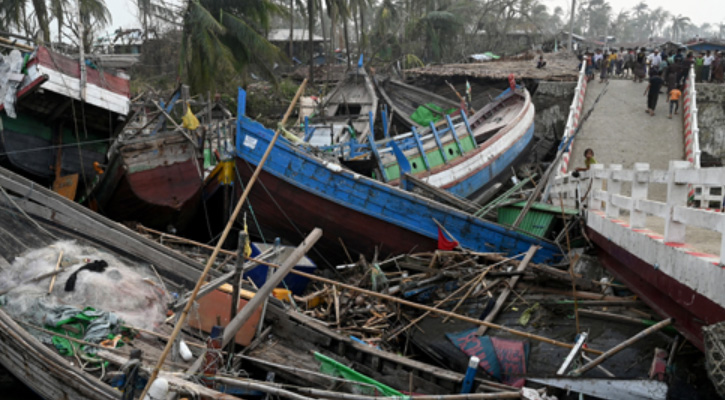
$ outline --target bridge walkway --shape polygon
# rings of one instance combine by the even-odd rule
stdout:
[[[582,126],[574,141],[569,170],[584,166],[584,150],[590,148],[594,151],[596,161],[608,167],[613,164],[620,164],[624,170],[632,169],[635,163],[648,163],[651,170],[667,170],[670,160],[683,160],[685,156],[682,110],[671,119],[668,118],[669,110],[666,88],[662,87],[654,118],[646,112],[646,97],[644,93],[647,83],[635,83],[630,80],[610,80],[609,84],[599,83],[598,79],[589,83],[584,103],[583,113],[593,108],[592,113]],[[688,244],[702,252],[719,255],[721,243],[721,234],[709,230],[688,226],[686,235]],[[667,184],[649,184],[648,199],[667,202]],[[652,231],[664,234],[664,219],[649,215],[645,226]],[[631,184],[624,182],[620,193],[629,196],[631,193]],[[621,219],[629,223],[629,214],[623,210]]]

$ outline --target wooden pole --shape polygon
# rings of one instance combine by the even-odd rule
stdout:
[[[229,323],[224,330],[222,342],[222,346],[226,345],[233,339],[237,332],[253,313],[265,302],[272,291],[296,265],[299,261],[312,247],[322,236],[322,230],[316,227],[307,237],[286,259],[275,273],[270,277],[249,302]]]
[[[494,265],[489,266],[475,278],[471,282],[471,284],[466,292],[459,300],[456,304],[450,311],[456,313],[457,310],[470,295],[473,291],[484,278],[493,267]],[[445,323],[451,318],[447,315],[442,322]]]
[[[518,275],[510,278],[507,286],[503,289],[496,302],[494,307],[484,320],[487,322],[492,322],[503,307],[505,302],[520,278]],[[538,246],[532,245],[517,267],[516,272],[523,272],[527,267],[529,263],[539,248]],[[484,325],[479,327],[476,333],[479,336],[484,335],[489,327]]]
[[[284,262],[279,268],[264,284],[243,308],[234,317],[225,328],[223,332],[221,347],[224,347],[231,343],[237,332],[252,315],[258,309],[265,303],[273,290],[296,265],[299,261],[319,239],[322,235],[322,231],[316,227],[299,246],[286,258]],[[186,372],[190,374],[196,373],[202,365],[206,354],[203,352]]]
[[[139,398],[143,399],[158,375],[160,369],[173,346],[174,341],[180,332],[185,322],[189,312],[200,289],[204,284],[209,271],[213,265],[216,258],[223,244],[226,240],[248,196],[275,144],[280,134],[281,130],[277,129],[258,165],[248,183],[235,208],[233,213],[219,239],[215,248],[199,278],[191,295],[178,320],[172,332],[171,336],[150,376],[146,386]],[[300,86],[281,123],[283,125],[287,120],[306,85],[307,79]]]
[[[625,348],[633,344],[643,338],[669,325],[674,321],[671,317],[658,323],[642,331],[636,335],[618,345],[602,354],[594,360],[575,370],[571,371],[569,375],[577,377],[599,365],[606,360],[619,352]]]
[[[572,294],[576,293],[576,282],[574,269],[575,261],[574,257],[571,256],[571,245],[569,233],[569,230],[565,227],[566,240],[567,244],[567,249],[568,253],[567,256],[569,259],[569,272],[571,280],[572,290]],[[576,333],[579,334],[580,332],[580,323],[578,306],[577,297],[573,295],[574,299],[574,307],[575,319]],[[566,218],[563,201],[563,197],[559,196],[562,218],[565,224],[567,223]]]
[[[48,291],[48,294],[52,294],[51,293],[54,287],[56,279],[57,279],[57,272],[59,271],[60,265],[62,261],[64,250],[60,249],[60,253],[55,267],[53,276],[52,276]]]

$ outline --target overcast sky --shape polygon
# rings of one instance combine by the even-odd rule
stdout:
[[[654,0],[646,1],[645,2],[651,8],[661,7],[672,14],[690,17],[693,23],[700,25],[706,22],[715,25],[725,21],[725,1],[721,0]],[[613,14],[616,15],[621,10],[629,10],[641,0],[607,0],[612,7]],[[570,11],[571,4],[571,0],[540,0],[549,7],[550,11],[559,6],[566,12]]]
[[[708,22],[714,25],[725,21],[725,0],[651,0],[646,2],[651,8],[662,7],[672,13],[690,17],[693,23],[700,24]],[[105,0],[113,18],[112,27],[107,30],[112,32],[119,27],[128,28],[140,26],[137,16],[137,7],[134,0]],[[640,0],[608,0],[612,7],[614,15],[623,9],[629,10]],[[566,13],[570,8],[571,0],[540,0],[549,7],[550,11],[559,5]]]

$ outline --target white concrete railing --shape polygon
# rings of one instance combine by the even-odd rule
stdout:
[[[629,228],[634,229],[646,228],[646,221],[648,214],[664,219],[664,243],[685,243],[686,227],[690,226],[721,233],[720,251],[721,265],[725,256],[725,214],[712,211],[693,208],[687,206],[689,186],[725,186],[725,168],[693,168],[689,161],[671,161],[669,171],[650,170],[648,164],[636,163],[633,170],[623,170],[621,165],[611,165],[606,170],[602,164],[593,164],[589,172],[582,173],[579,179],[569,176],[557,177],[550,191],[553,204],[559,204],[559,197],[566,206],[576,207],[588,191],[588,197],[584,200],[591,211],[603,211],[607,219],[619,219],[623,209],[629,212]],[[649,183],[667,184],[667,202],[662,202],[648,199]],[[627,196],[621,192],[623,182],[631,182],[631,195]],[[606,180],[606,189],[602,186]]]
[[[583,57],[574,96],[570,108],[567,121],[560,145],[557,154],[557,159],[560,154],[561,156],[557,170],[556,176],[561,176],[567,174],[571,152],[573,145],[573,141],[569,142],[570,138],[574,135],[581,119],[585,96],[588,82],[585,74],[588,57]]]

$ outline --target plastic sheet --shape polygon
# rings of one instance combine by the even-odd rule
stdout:
[[[75,241],[59,241],[50,246],[29,251],[14,260],[11,267],[0,272],[0,292],[13,287],[5,296],[3,308],[13,316],[41,326],[45,324],[49,308],[67,305],[83,309],[87,307],[115,313],[121,320],[132,326],[151,330],[163,323],[167,308],[167,296],[153,272],[148,266],[128,263],[103,250],[77,244]],[[77,274],[74,291],[65,292],[65,284],[72,273],[93,260],[103,260],[109,264],[103,272],[83,271]],[[48,295],[51,277],[36,281],[37,277],[47,274],[55,270],[61,249],[63,252],[61,266],[65,269],[58,274],[52,293]]]

